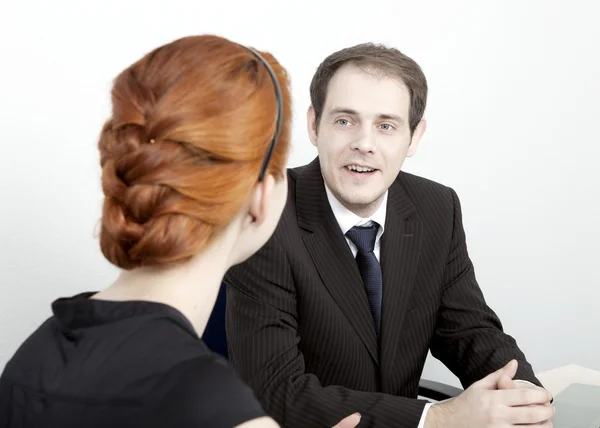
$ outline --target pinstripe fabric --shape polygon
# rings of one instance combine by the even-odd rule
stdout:
[[[273,236],[261,250],[245,262],[232,268],[227,275],[227,333],[231,361],[240,375],[255,391],[265,410],[283,426],[292,428],[329,427],[350,413],[358,411],[363,415],[360,427],[417,427],[425,402],[415,399],[422,370],[429,349],[467,386],[515,358],[520,361],[517,377],[540,385],[514,339],[504,333],[497,315],[487,306],[476,280],[472,264],[468,256],[458,197],[452,189],[422,178],[401,172],[389,191],[386,221],[380,256],[383,280],[382,320],[379,342],[357,264],[328,204],[318,162],[316,158],[311,164],[289,171],[289,198],[281,220]]]

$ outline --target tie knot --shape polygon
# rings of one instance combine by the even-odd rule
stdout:
[[[356,226],[351,228],[346,234],[346,235],[356,246],[361,253],[366,253],[373,252],[375,244],[377,234],[379,227],[378,223],[372,222],[372,226],[364,227]]]

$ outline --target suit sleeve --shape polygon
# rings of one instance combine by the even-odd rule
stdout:
[[[279,423],[287,428],[331,427],[341,419],[355,412],[362,413],[360,427],[381,428],[385,427],[416,428],[427,401],[393,396],[387,394],[356,391],[339,386],[322,386],[315,375],[306,373],[303,356],[298,347],[299,340],[295,285],[285,249],[279,244],[275,235],[262,249],[246,262],[231,269],[226,276],[227,290],[227,332],[230,361],[243,380],[248,383],[255,392],[265,411]]]
[[[453,233],[444,274],[441,302],[436,331],[431,348],[432,355],[441,361],[458,377],[465,388],[503,366],[512,359],[516,359],[519,365],[515,379],[525,380],[541,386],[525,356],[516,343],[515,339],[505,333],[499,319],[492,309],[487,305],[476,279],[473,266],[468,254],[465,234],[463,226],[460,202],[454,190],[450,190],[454,207]]]
[[[12,386],[4,376],[0,376],[0,428],[9,428],[11,425],[11,421],[16,424],[19,417],[15,409],[15,414],[13,414],[13,407],[16,407],[15,403],[13,403],[13,395]],[[22,413],[25,414],[24,410]]]

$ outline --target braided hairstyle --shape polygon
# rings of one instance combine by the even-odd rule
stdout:
[[[154,50],[122,72],[115,80],[112,91],[112,116],[103,127],[99,141],[104,199],[100,236],[101,251],[110,262],[123,269],[182,262],[199,253],[238,214],[257,180],[261,164],[275,130],[276,102],[274,86],[266,68],[249,50],[226,39],[215,36],[196,36],[183,38]],[[284,69],[271,54],[260,52],[275,72],[282,90],[283,102],[283,125],[267,173],[279,178],[283,177],[290,145],[291,103],[288,77]]]

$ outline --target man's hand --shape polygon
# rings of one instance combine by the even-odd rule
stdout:
[[[518,380],[514,380],[510,378],[504,373],[500,378],[498,385],[498,389],[508,390],[509,389],[534,389],[546,391],[546,390],[538,386],[526,381]],[[552,401],[552,397],[549,393],[549,401],[543,405],[550,406]],[[551,421],[552,420],[548,420],[548,426],[552,426]]]
[[[554,414],[554,407],[550,404],[551,396],[546,390],[538,387],[532,388],[512,380],[516,372],[518,363],[513,360],[504,367],[473,384],[457,397],[434,405],[430,408],[425,421],[425,428],[487,428],[516,426],[525,424],[531,427],[551,427],[551,420]]]
[[[355,413],[345,418],[339,422],[333,427],[331,428],[352,428],[356,427],[359,423],[361,419],[361,415],[359,413]]]

